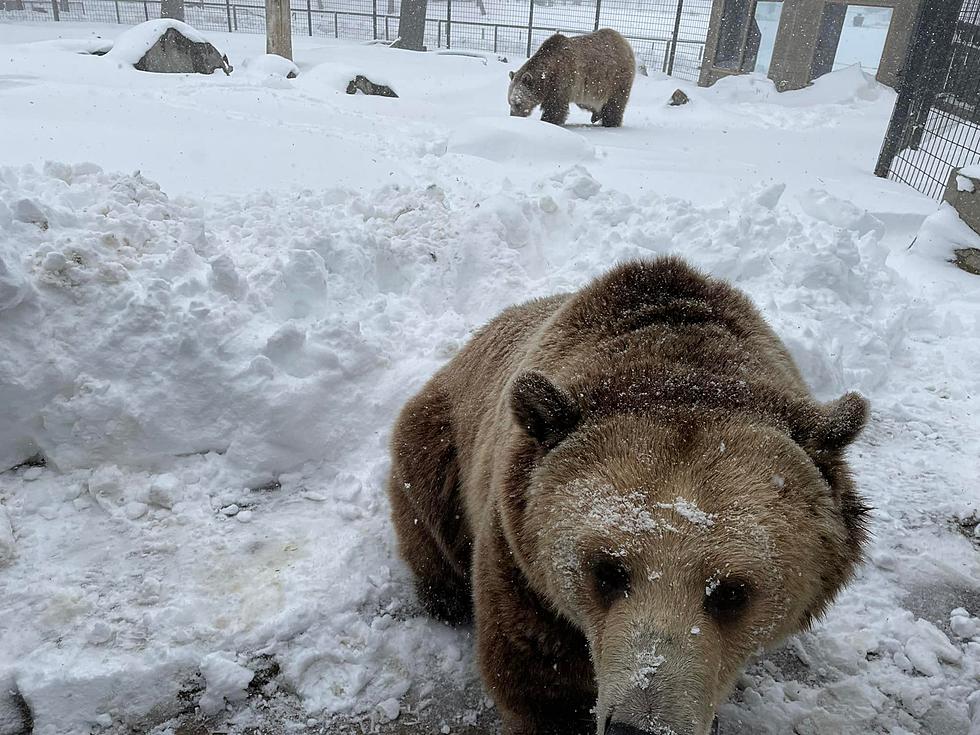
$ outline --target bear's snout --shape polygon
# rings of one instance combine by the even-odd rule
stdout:
[[[669,726],[657,726],[652,730],[641,730],[627,723],[611,722],[605,731],[605,735],[674,735],[681,732]]]
[[[677,726],[663,725],[657,725],[651,730],[646,730],[640,729],[630,724],[622,722],[613,722],[608,719],[602,735],[681,735],[681,733],[693,732],[693,730],[678,729]],[[711,735],[717,735],[718,731],[718,723],[716,718],[712,723],[710,731]]]

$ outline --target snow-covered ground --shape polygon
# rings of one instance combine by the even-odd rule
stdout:
[[[980,245],[951,210],[871,173],[894,96],[854,67],[833,73],[808,90],[778,96],[761,76],[727,79],[708,91],[659,76],[638,77],[624,129],[593,128],[579,111],[566,129],[506,116],[507,65],[494,59],[424,54],[296,38],[297,79],[287,80],[265,60],[260,36],[208,34],[237,68],[231,76],[150,75],[80,51],[103,48],[122,28],[63,24],[0,26],[0,468],[0,528],[0,735],[21,733],[29,711],[37,734],[333,732],[379,727],[386,732],[489,732],[495,725],[473,668],[470,636],[421,617],[407,572],[395,554],[384,491],[388,429],[400,405],[480,324],[511,302],[578,286],[620,260],[673,252],[747,290],[784,338],[820,397],[858,388],[873,402],[873,421],[851,456],[862,488],[875,508],[869,561],[821,625],[752,663],[720,717],[722,733],[980,734],[980,416],[980,280],[948,265],[952,245]],[[343,94],[355,72],[395,87],[398,100]],[[665,104],[677,85],[694,101],[676,109]]]

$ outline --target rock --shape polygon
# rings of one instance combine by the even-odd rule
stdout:
[[[193,73],[210,74],[219,68],[229,75],[233,69],[226,56],[222,54],[203,36],[191,26],[173,19],[160,19],[144,22],[122,33],[105,57],[130,65],[141,71],[160,73]]]
[[[974,248],[961,248],[954,250],[955,259],[953,261],[957,267],[969,273],[976,275],[980,275],[980,249]]]
[[[175,29],[169,28],[134,66],[141,71],[164,73],[193,73],[210,74],[219,68],[229,75],[233,69],[229,63],[226,55],[222,55],[214,46],[207,42],[203,43],[195,42],[188,39]]]
[[[648,70],[646,64],[639,64],[637,68],[638,73],[643,76],[649,76]]]
[[[691,101],[686,93],[679,89],[676,89],[672,95],[669,102],[669,106],[678,106],[686,104]]]
[[[398,96],[390,87],[372,82],[363,75],[357,75],[354,79],[349,82],[346,90],[347,94],[356,94],[357,90],[367,95],[372,95],[397,98]]]

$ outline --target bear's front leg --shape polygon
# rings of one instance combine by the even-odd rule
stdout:
[[[531,588],[516,564],[498,525],[494,523],[477,541],[473,576],[478,657],[484,680],[501,716],[505,735],[592,735],[596,730],[593,711],[596,692],[587,641],[580,631],[551,611]]]
[[[542,102],[542,121],[558,125],[563,125],[568,118],[570,100],[559,95],[555,94]]]

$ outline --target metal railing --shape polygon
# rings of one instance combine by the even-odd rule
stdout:
[[[515,56],[529,56],[548,36],[557,31],[575,35],[608,26],[617,30],[632,43],[638,60],[645,68],[696,80],[701,65],[712,0],[428,0],[425,41],[428,47],[478,50]],[[341,38],[394,41],[398,36],[400,0],[291,0],[293,34]],[[0,0],[0,20],[62,21],[66,20],[134,24],[160,16],[160,0]],[[202,31],[265,32],[265,3],[224,0],[185,2],[185,20]]]

